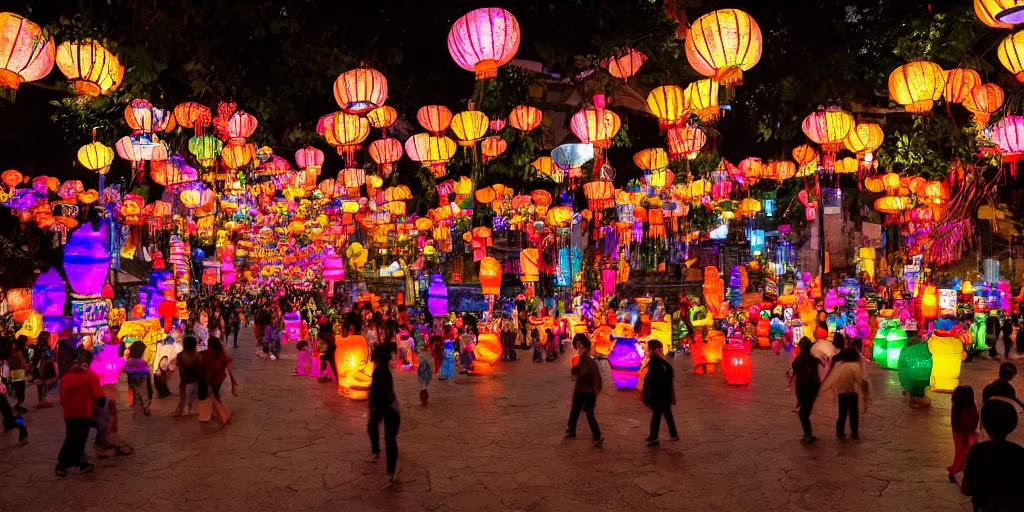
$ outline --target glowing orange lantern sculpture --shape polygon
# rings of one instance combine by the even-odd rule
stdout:
[[[934,102],[942,96],[945,86],[945,73],[939,65],[926,61],[917,61],[906,64],[895,69],[890,75],[888,81],[888,89],[893,100],[904,106],[907,112],[916,113],[923,113],[931,110]]]
[[[450,30],[447,41],[450,54],[457,64],[464,69],[475,72],[478,80],[496,77],[498,67],[504,65],[513,58],[520,44],[520,28],[517,20],[509,11],[499,8],[483,8],[474,10],[457,19]]]
[[[637,72],[647,59],[646,55],[632,48],[627,48],[614,57],[607,59],[602,62],[602,66],[606,68],[611,75],[622,80],[627,80]]]
[[[1002,105],[1004,101],[1004,92],[1002,88],[995,84],[990,83],[988,84],[981,84],[973,88],[969,96],[963,103],[964,107],[973,113],[975,122],[982,126],[986,126],[989,122],[992,113],[996,112]]]
[[[546,217],[547,223],[553,227],[564,227],[569,225],[573,218],[573,212],[571,208],[567,206],[557,206],[549,209]]]
[[[502,269],[501,264],[494,258],[489,256],[483,258],[480,262],[480,266],[479,277],[482,289],[482,293],[485,295],[497,296],[500,292],[502,279]]]
[[[702,75],[714,78],[720,83],[726,86],[742,82],[742,72],[750,69],[760,60],[762,49],[762,35],[758,24],[745,12],[735,9],[724,9],[709,13],[695,20],[686,39],[685,48],[687,59],[696,71]]]
[[[90,39],[86,39],[79,42],[64,42],[57,48],[56,57],[56,65],[72,84],[79,95],[92,97],[107,93],[119,87],[123,78],[124,70],[117,58],[98,42]]]
[[[664,128],[678,124],[686,120],[687,110],[684,95],[684,90],[680,87],[676,85],[662,85],[651,90],[647,97],[647,103],[651,112],[659,121],[660,125]]]
[[[571,131],[585,144],[589,143],[599,148],[607,148],[611,146],[611,140],[618,132],[621,126],[621,121],[618,115],[607,109],[590,109],[581,109],[571,117],[570,124]]]
[[[376,70],[368,68],[357,68],[342,73],[336,80],[334,86],[334,96],[337,103],[342,110],[350,114],[361,114],[383,106],[388,96],[388,86],[387,81],[383,74]]]
[[[473,350],[476,357],[477,362],[481,362],[487,364],[493,364],[499,360],[503,351],[498,335],[492,332],[484,332],[479,335],[475,346]]]
[[[983,82],[977,71],[967,68],[956,68],[946,72],[945,82],[943,95],[948,102],[958,104],[963,103],[968,99],[972,89]]]
[[[6,91],[9,99],[13,100],[13,94],[22,82],[33,82],[46,76],[52,69],[55,58],[55,45],[52,37],[38,25],[21,16],[8,12],[2,12],[0,16],[0,88]]]
[[[706,305],[710,314],[715,317],[719,317],[724,313],[722,309],[722,304],[724,300],[724,282],[718,272],[717,268],[713,266],[707,266],[704,270],[704,274],[703,293]]]
[[[460,145],[469,146],[474,144],[485,136],[489,123],[488,117],[483,112],[477,111],[464,111],[454,116],[451,121],[451,127],[453,132],[458,140]]]
[[[513,108],[508,117],[508,122],[512,127],[525,132],[528,132],[539,127],[543,119],[543,115],[539,108],[529,106],[521,105]]]
[[[377,164],[378,168],[383,176],[387,177],[391,174],[394,164],[400,160],[403,154],[403,150],[401,142],[393,138],[386,138],[372,141],[368,148],[368,152],[372,160]]]
[[[1005,38],[998,47],[997,52],[998,58],[1005,68],[1015,75],[1018,81],[1024,82],[1024,31],[1020,31]]]
[[[434,135],[439,135],[446,130],[451,123],[453,117],[452,113],[447,107],[440,105],[428,105],[420,108],[417,113],[417,119],[420,125],[429,132]]]
[[[820,145],[825,156],[823,164],[826,169],[831,170],[833,166],[835,155],[842,147],[843,141],[854,127],[855,122],[852,115],[838,108],[831,108],[817,111],[807,116],[802,123],[802,131],[814,142]],[[794,151],[794,157],[800,160]]]
[[[231,142],[223,147],[221,154],[221,158],[224,165],[227,169],[233,170],[238,169],[247,165],[251,162],[256,155],[256,150],[253,144],[235,142]]]

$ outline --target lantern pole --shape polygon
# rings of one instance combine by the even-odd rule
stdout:
[[[825,236],[824,213],[824,204],[820,182],[819,174],[815,172],[815,184],[817,199],[816,211],[818,235],[818,264],[819,274],[821,277],[822,287],[825,288],[831,284],[826,274],[825,261]]]

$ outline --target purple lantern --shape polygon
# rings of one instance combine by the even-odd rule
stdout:
[[[32,289],[32,305],[33,309],[46,317],[49,316],[63,316],[65,304],[67,298],[66,285],[59,272],[56,268],[52,267],[48,271],[40,275],[36,280]]]
[[[428,289],[428,310],[434,316],[444,316],[448,314],[448,290],[441,274],[433,274],[431,280],[431,284]]]
[[[288,313],[283,316],[283,321],[285,329],[286,340],[297,341],[301,338],[301,328],[302,320],[300,315],[296,310]]]
[[[107,231],[105,223],[99,230],[94,230],[91,223],[85,223],[73,232],[64,252],[64,268],[74,292],[81,296],[99,296],[108,273],[110,266],[110,256],[107,250]]]
[[[643,358],[637,346],[637,340],[633,338],[616,338],[608,358],[615,387],[620,390],[628,390],[636,388],[638,381],[638,373],[642,364]]]

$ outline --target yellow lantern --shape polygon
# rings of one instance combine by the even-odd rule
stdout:
[[[963,103],[968,99],[972,89],[982,83],[981,77],[977,71],[967,68],[956,68],[946,72],[944,91],[943,95],[948,102],[958,104]]]
[[[433,221],[426,217],[420,217],[415,220],[414,225],[417,231],[425,233],[429,231],[433,228]]]
[[[915,61],[896,68],[890,75],[888,81],[888,89],[893,100],[904,106],[907,112],[916,113],[923,113],[931,110],[935,100],[941,99],[945,86],[946,74],[938,64],[926,61]]]
[[[882,182],[885,189],[887,191],[890,193],[896,192],[900,187],[901,178],[898,174],[894,173],[888,173],[882,176]]]
[[[642,150],[634,155],[633,160],[637,167],[648,172],[656,170],[668,168],[668,154],[663,148],[651,148]]]
[[[835,167],[834,172],[838,174],[852,174],[857,172],[859,165],[856,159],[850,158],[843,158],[835,162]]]
[[[714,78],[720,83],[726,86],[742,82],[742,72],[750,69],[759,61],[762,51],[762,36],[759,26],[750,15],[737,9],[722,9],[707,14],[694,21],[686,38],[685,49],[688,61],[699,74]]]
[[[524,282],[535,282],[539,280],[539,249],[535,248],[525,248],[520,253],[520,260],[521,280]]]
[[[478,203],[485,204],[490,204],[494,202],[497,196],[495,190],[491,187],[483,187],[485,188],[478,189],[475,194],[475,198]]]
[[[687,86],[684,91],[684,98],[687,110],[697,114],[702,120],[707,121],[719,118],[720,109],[719,106],[719,83],[713,79],[704,79],[692,83]]]
[[[815,149],[809,145],[805,144],[793,148],[792,154],[797,164],[802,167],[816,160],[817,158],[817,153]]]
[[[109,170],[111,164],[114,158],[114,152],[112,148],[106,146],[100,142],[94,142],[81,147],[77,153],[78,160],[85,168],[100,174],[106,174]]]
[[[651,112],[659,121],[662,127],[666,127],[678,124],[686,119],[686,102],[684,96],[684,90],[680,87],[676,85],[664,85],[655,88],[647,95],[647,103]]]
[[[1001,107],[1004,101],[1004,92],[1001,87],[992,83],[979,85],[973,88],[969,96],[963,103],[964,107],[973,113],[975,122],[981,126],[985,126],[989,123],[991,115]]]
[[[467,196],[473,192],[473,181],[469,177],[465,176],[461,176],[458,181],[455,182],[454,189],[456,195],[461,196]]]
[[[569,225],[573,217],[573,212],[571,208],[567,206],[557,206],[549,209],[546,218],[549,225],[553,227],[564,227]]]
[[[707,136],[700,128],[693,126],[681,126],[673,127],[668,130],[667,135],[669,150],[669,156],[673,159],[685,158],[690,160],[695,159],[707,141]]]
[[[876,193],[881,192],[886,188],[882,181],[881,177],[874,176],[870,176],[864,179],[864,185],[866,190]]]
[[[452,121],[453,117],[452,112],[446,107],[442,105],[428,105],[420,108],[417,113],[417,120],[424,129],[435,135],[439,135],[447,129]]]
[[[56,65],[69,81],[71,81],[77,93],[82,96],[93,97],[108,93],[120,86],[124,73],[124,69],[115,56],[95,40],[87,39],[78,42],[64,42],[57,48],[56,57]]]
[[[202,203],[202,191],[195,189],[186,189],[181,191],[179,197],[183,205],[191,210],[197,208]]]
[[[884,139],[884,133],[880,125],[873,123],[859,123],[848,134],[843,142],[846,149],[857,154],[860,157],[873,152],[880,147]]]
[[[1005,38],[1000,44],[997,50],[997,54],[1000,61],[1008,71],[1014,74],[1018,81],[1024,82],[1024,31],[1020,31]]]
[[[911,207],[911,202],[908,197],[898,196],[884,196],[875,200],[874,208],[881,213],[894,214],[909,210]]]
[[[392,126],[397,119],[397,112],[393,107],[387,106],[381,106],[371,111],[367,114],[366,118],[372,128],[383,129]]]
[[[477,141],[484,137],[489,126],[489,121],[487,116],[483,112],[477,111],[465,111],[455,115],[451,121],[451,128],[456,137],[461,145],[467,146],[472,145]]]
[[[802,124],[802,130],[812,141],[821,146],[826,155],[833,154],[841,148],[843,141],[854,127],[855,122],[852,115],[840,109],[831,108],[814,112],[806,117]],[[798,157],[794,150],[794,156],[801,164],[806,158]]]
[[[739,209],[747,214],[755,214],[761,211],[762,207],[761,202],[756,199],[752,198],[744,198],[740,203],[740,207]]]
[[[1019,19],[1015,20],[1007,19],[1008,14],[1013,15],[1019,11],[1022,3],[1018,0],[974,0],[974,6],[976,14],[983,23],[993,28],[999,28],[1012,29],[1015,23],[1020,23]],[[1015,17],[1019,17],[1018,13]]]
[[[959,381],[963,351],[963,341],[958,337],[946,331],[936,330],[927,341],[928,348],[932,355],[932,369],[930,379],[931,390],[939,392],[951,392],[959,385]]]

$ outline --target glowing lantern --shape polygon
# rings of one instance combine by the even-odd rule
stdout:
[[[704,121],[710,121],[718,118],[720,113],[719,102],[719,83],[711,78],[694,82],[688,85],[684,91],[684,99],[687,110],[696,114]]]
[[[740,385],[744,386],[749,385],[752,379],[752,360],[750,354],[744,347],[740,346],[730,345],[723,347],[722,366],[723,374],[728,385]]]
[[[100,230],[94,230],[91,223],[85,223],[72,233],[71,237],[64,250],[63,264],[70,284],[75,293],[82,296],[98,296],[106,279],[110,265],[110,256],[107,250],[107,239],[106,226],[102,224]]]
[[[969,96],[963,103],[964,107],[973,113],[975,122],[982,126],[988,125],[991,115],[1001,107],[1004,101],[1004,92],[1002,88],[995,84],[990,83],[988,84],[980,84],[972,89]]]
[[[562,144],[551,151],[551,160],[560,172],[553,172],[551,175],[556,184],[563,181],[566,171],[571,175],[580,173],[580,168],[595,157],[594,145],[590,144]]]
[[[908,198],[901,196],[884,196],[875,200],[874,208],[881,213],[891,214],[895,214],[911,209],[911,202]]]
[[[477,361],[487,364],[493,364],[499,360],[503,351],[502,346],[497,334],[490,332],[484,332],[479,335],[474,349],[474,353]]]
[[[615,339],[614,343],[608,356],[608,360],[615,387],[620,390],[635,389],[638,382],[638,373],[642,365],[643,358],[640,353],[635,338],[620,337]]]
[[[439,135],[447,129],[453,120],[452,112],[446,107],[441,105],[428,105],[420,108],[417,113],[417,119],[421,126],[433,135]]]
[[[857,173],[859,165],[858,161],[852,158],[844,158],[836,161],[834,169],[837,174],[848,174]]]
[[[381,129],[385,129],[393,125],[397,120],[397,112],[393,107],[387,106],[381,106],[369,112],[366,116],[369,123],[373,128]]]
[[[900,358],[900,353],[906,344],[908,339],[906,333],[900,326],[898,320],[880,320],[880,327],[876,334],[872,350],[872,357],[877,364],[882,367],[891,370],[896,369]]]
[[[760,29],[755,20],[746,13],[736,9],[725,9],[715,11],[700,17],[692,25],[685,43],[686,56],[692,67],[702,75],[714,78],[720,83],[726,86],[742,82],[742,72],[750,69],[760,60],[762,49],[762,37]]]
[[[597,211],[612,207],[613,205],[612,197],[614,192],[614,184],[609,180],[594,180],[583,185],[584,194],[588,201],[589,208],[593,211]]]
[[[21,184],[24,178],[23,174],[19,171],[13,169],[9,169],[0,174],[0,181],[9,188],[12,189]]]
[[[865,189],[871,192],[877,193],[883,191],[885,187],[881,178],[876,176],[870,176],[864,179],[864,185]]]
[[[256,150],[253,144],[236,142],[237,139],[232,139],[233,141],[224,146],[221,152],[221,159],[225,167],[230,170],[236,170],[249,164],[256,155]]]
[[[647,104],[652,114],[659,119],[660,124],[663,128],[681,123],[686,120],[687,114],[686,102],[684,96],[684,90],[680,87],[676,85],[666,85],[653,88],[647,97]]]
[[[893,100],[904,106],[907,112],[916,113],[923,113],[931,110],[935,100],[941,99],[945,86],[946,74],[939,65],[926,61],[915,61],[896,68],[890,75],[888,81],[888,89]]]
[[[520,259],[521,279],[523,283],[531,282],[535,282],[539,280],[539,266],[540,260],[539,249],[535,248],[524,248],[520,253]]]
[[[567,226],[573,220],[573,212],[571,208],[567,206],[556,206],[548,210],[546,218],[547,222],[550,226],[558,228]]]
[[[123,77],[124,71],[117,58],[98,42],[90,39],[86,39],[79,42],[64,42],[56,50],[56,65],[65,76],[71,82],[79,95],[92,97],[107,93],[118,87]]]
[[[33,302],[32,289],[28,288],[17,288],[6,291],[6,297],[8,306],[14,317],[15,321],[20,322],[24,322],[26,318],[32,312]]]
[[[792,153],[793,157],[797,164],[802,167],[809,164],[817,159],[818,155],[815,149],[809,145],[804,144],[793,149]]]
[[[540,126],[543,116],[542,112],[538,108],[530,106],[521,105],[513,108],[509,115],[508,122],[512,127],[525,132],[528,132]]]
[[[939,315],[939,300],[937,288],[933,285],[928,285],[924,287],[921,297],[921,309],[922,317],[926,319],[937,319]]]
[[[226,122],[225,127],[225,133],[233,142],[240,142],[254,133],[258,125],[258,120],[253,116],[243,111],[239,110],[231,115]]]
[[[480,261],[480,267],[479,276],[483,295],[496,295],[500,294],[502,279],[502,268],[500,263],[495,258],[487,256]]]
[[[295,156],[295,161],[297,166],[302,169],[311,169],[319,172],[319,170],[322,166],[324,161],[324,153],[320,150],[311,146],[306,146],[296,151]]]
[[[451,29],[447,38],[449,52],[457,64],[465,70],[475,71],[477,80],[496,77],[497,67],[504,65],[512,59],[518,49],[520,41],[520,28],[517,20],[509,11],[499,8],[484,8],[474,10],[456,20]]]
[[[846,149],[857,154],[859,158],[863,158],[872,153],[880,147],[884,139],[884,134],[881,127],[877,124],[873,123],[859,123],[851,130],[843,141],[844,145]]]
[[[897,362],[898,376],[901,385],[911,398],[911,407],[918,403],[915,399],[924,398],[926,388],[930,385],[933,362],[926,343],[916,343],[906,345],[901,351]]]
[[[752,198],[744,198],[740,203],[739,210],[751,215],[760,212],[762,208],[761,202],[756,199]]]
[[[359,188],[365,184],[366,172],[364,168],[346,168],[339,172],[338,179],[341,182],[348,188],[348,192],[350,197],[358,195]]]
[[[669,154],[672,159],[686,158],[687,159],[695,159],[707,141],[707,136],[700,128],[692,126],[671,127],[667,133],[669,150]]]
[[[210,108],[194,102],[184,102],[174,107],[174,117],[177,124],[185,128],[192,129],[209,125],[212,121],[212,114]]]
[[[611,75],[622,80],[626,80],[636,74],[640,67],[646,62],[647,58],[643,53],[631,48],[627,48],[614,57],[607,59],[602,62],[602,66],[606,68]]]
[[[481,149],[484,156],[484,161],[498,157],[506,151],[508,146],[507,142],[501,136],[493,136],[484,138],[481,144]]]
[[[33,284],[32,293],[32,309],[46,317],[59,317],[63,315],[65,304],[67,298],[66,285],[59,272],[55,267],[51,267],[47,272],[40,274]]]
[[[405,150],[410,159],[421,163],[431,168],[434,175],[439,177],[445,174],[444,164],[454,156],[456,148],[455,141],[445,136],[436,137],[425,133],[418,133],[405,141]]]
[[[964,103],[968,99],[973,88],[983,83],[977,71],[967,68],[956,68],[946,72],[945,82],[943,95],[948,102],[957,104]]]
[[[354,153],[369,134],[370,127],[368,121],[364,118],[343,112],[339,112],[322,118],[317,128],[319,133],[324,136],[328,143],[336,147],[339,155],[345,156],[347,165],[354,165]]]
[[[223,142],[219,139],[211,135],[193,136],[189,141],[189,152],[195,156],[201,165],[208,167],[214,164],[223,147]]]
[[[85,168],[98,173],[103,174],[107,173],[114,158],[114,150],[99,142],[92,142],[81,147],[77,153],[78,160]]]
[[[458,114],[451,120],[451,127],[456,136],[460,145],[468,146],[483,138],[487,131],[489,122],[487,117],[483,112],[477,111],[465,111]]]
[[[802,130],[812,141],[821,146],[825,155],[824,168],[831,170],[835,155],[842,147],[843,141],[853,128],[855,123],[852,115],[836,108],[817,111],[807,116],[802,123]],[[794,156],[798,162],[807,157],[798,157],[794,149]]]
[[[995,124],[992,130],[992,140],[997,143],[1005,161],[1017,160],[1024,151],[1024,117],[1020,116],[1005,116],[999,122]]]
[[[1010,22],[999,17],[1009,7],[1016,7],[1018,0],[974,0],[974,7],[977,17],[985,24],[994,28],[1001,28],[1012,29],[1015,22]]]
[[[936,329],[928,340],[927,346],[932,356],[933,364],[930,379],[930,384],[933,391],[944,392],[951,392],[958,386],[963,356],[963,342],[961,338],[947,331]]]
[[[387,81],[383,74],[376,70],[368,68],[357,68],[342,73],[336,80],[334,86],[334,96],[337,103],[344,112],[351,114],[362,114],[383,106],[388,96],[388,86]]]
[[[663,148],[651,148],[642,150],[634,155],[633,160],[637,167],[648,172],[660,169],[665,169],[668,165],[668,154]]]
[[[763,179],[769,179],[780,182],[786,180],[795,176],[797,171],[796,166],[793,162],[784,160],[782,161],[770,161],[765,168],[760,177]]]
[[[368,148],[368,152],[371,158],[377,165],[382,175],[386,177],[390,175],[394,166],[401,158],[403,154],[402,143],[396,139],[388,138],[372,141]]]
[[[127,125],[136,133],[141,133],[150,134],[157,132],[172,131],[176,126],[175,120],[172,112],[167,110],[156,108],[148,101],[144,99],[136,99],[131,101],[125,109],[125,120]]]
[[[202,192],[199,190],[190,188],[181,191],[179,195],[182,205],[191,210],[193,210],[201,205],[202,199]]]
[[[0,87],[6,92],[9,99],[13,100],[13,95],[22,82],[33,82],[46,76],[52,69],[55,57],[55,45],[52,37],[38,25],[14,13],[2,12],[0,16]]]
[[[571,130],[584,144],[588,143],[600,148],[610,147],[612,138],[617,134],[621,126],[620,117],[612,111],[607,109],[582,109],[572,116],[570,123]],[[598,117],[600,111],[600,120]]]

